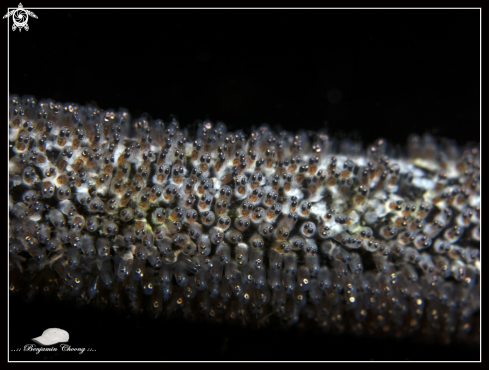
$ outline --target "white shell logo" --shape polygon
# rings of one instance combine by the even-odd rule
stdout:
[[[47,346],[55,344],[64,342],[68,342],[69,338],[69,335],[67,331],[62,329],[56,328],[49,328],[44,331],[42,336],[31,339],[35,342],[44,346]]]
[[[11,16],[14,24],[12,26],[12,30],[14,31],[18,28],[20,32],[23,27],[27,32],[29,29],[29,27],[27,23],[28,21],[29,16],[30,16],[37,19],[38,17],[32,12],[28,10],[23,8],[23,6],[20,2],[18,8],[10,11],[3,17],[4,19]]]

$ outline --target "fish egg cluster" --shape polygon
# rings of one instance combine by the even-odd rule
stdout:
[[[72,299],[81,304],[109,305],[155,316],[179,315],[216,321],[231,320],[246,325],[265,325],[275,320],[285,325],[309,323],[332,331],[403,336],[420,332],[446,341],[477,331],[480,308],[480,164],[478,144],[459,147],[450,140],[411,135],[403,152],[381,139],[364,149],[361,144],[348,140],[337,141],[322,131],[277,132],[264,124],[246,134],[241,130],[230,132],[224,123],[198,122],[191,132],[174,118],[164,121],[142,116],[134,121],[126,110],[103,110],[96,107],[11,95],[9,109],[9,236],[10,290],[32,298],[39,292],[60,299]]]

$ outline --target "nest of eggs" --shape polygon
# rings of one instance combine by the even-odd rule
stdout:
[[[31,298],[39,292],[62,299],[72,299],[83,304],[108,305],[154,315],[174,315],[218,321],[229,320],[248,325],[266,325],[274,320],[286,325],[309,322],[332,331],[404,336],[419,332],[448,342],[453,337],[477,336],[480,301],[480,163],[478,146],[457,147],[452,141],[410,135],[405,152],[400,152],[381,139],[365,149],[358,142],[333,140],[324,132],[275,132],[264,124],[247,135],[242,131],[229,132],[223,123],[199,122],[192,135],[173,118],[165,122],[142,117],[134,121],[126,110],[115,111],[14,95],[10,97],[9,145],[9,220],[10,290]]]

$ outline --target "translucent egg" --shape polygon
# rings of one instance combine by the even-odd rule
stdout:
[[[282,225],[276,229],[273,235],[276,240],[286,240],[290,235],[290,228],[286,225]]]
[[[278,251],[274,249],[270,249],[268,257],[269,261],[269,268],[273,270],[279,270],[282,268],[283,258],[283,254]]]
[[[202,236],[198,238],[196,244],[198,249],[198,253],[202,255],[209,255],[211,252],[211,241],[208,235],[202,235]]]
[[[227,282],[231,283],[235,282],[239,275],[238,265],[235,261],[230,261],[229,263],[225,265],[225,278]]]
[[[297,255],[293,252],[289,252],[291,253],[285,253],[283,257],[283,266],[284,266],[283,270],[286,275],[290,275],[292,276],[296,274],[297,272]]]
[[[258,230],[261,236],[265,238],[269,238],[273,235],[274,229],[273,225],[267,222],[263,222],[258,226]]]
[[[214,225],[216,218],[215,214],[211,211],[206,211],[202,213],[201,214],[201,218],[203,225],[209,227],[213,225]]]
[[[264,268],[264,252],[262,249],[256,248],[252,248],[249,253],[249,257],[248,258],[250,267],[254,269],[260,269]]]
[[[249,243],[253,248],[258,249],[263,249],[265,245],[265,244],[262,237],[260,235],[256,234],[250,238],[250,242]]]
[[[234,226],[240,231],[245,231],[249,228],[251,224],[251,220],[247,217],[242,216],[240,217],[235,219]]]
[[[225,236],[226,240],[233,244],[237,244],[242,242],[243,238],[242,233],[235,229],[229,229],[225,234]]]
[[[229,263],[231,260],[231,250],[229,246],[227,244],[223,243],[221,244],[220,244],[216,250],[217,255],[218,255],[220,260],[224,265]]]
[[[278,270],[270,270],[268,274],[268,284],[271,290],[274,292],[282,291],[283,286],[282,282],[281,271],[277,269]]]
[[[219,229],[215,227],[214,227],[209,230],[210,242],[211,240],[212,244],[218,245],[222,243],[224,238],[224,233]]]
[[[247,244],[243,243],[238,243],[238,244],[235,251],[235,255],[236,261],[238,265],[244,265],[248,263],[248,258],[249,248]]]
[[[221,229],[219,230],[225,231],[229,228],[231,224],[231,220],[229,216],[225,215],[221,215],[217,220],[216,224],[216,228]]]
[[[203,235],[202,232],[202,226],[198,223],[191,223],[188,229],[188,233],[191,239],[196,240],[197,240]]]
[[[311,238],[315,235],[316,231],[316,226],[314,222],[313,222],[310,221],[303,224],[300,229],[301,233],[302,236],[306,238]]]
[[[66,223],[65,219],[63,214],[57,210],[52,208],[49,212],[48,214],[48,218],[53,226],[57,229],[63,228]]]

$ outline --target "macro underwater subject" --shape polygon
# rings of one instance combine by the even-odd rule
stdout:
[[[328,331],[401,337],[417,334],[447,343],[456,337],[479,341],[480,311],[480,149],[477,143],[459,147],[453,140],[411,134],[403,150],[381,139],[364,148],[362,144],[348,139],[337,140],[324,131],[275,131],[265,124],[250,131],[229,131],[224,123],[206,120],[186,129],[174,118],[164,121],[143,116],[134,120],[126,110],[103,110],[93,105],[82,105],[11,95],[9,110],[9,291],[31,298],[40,293],[59,299],[159,316],[224,321],[259,327],[275,322],[285,326],[311,323]]]

